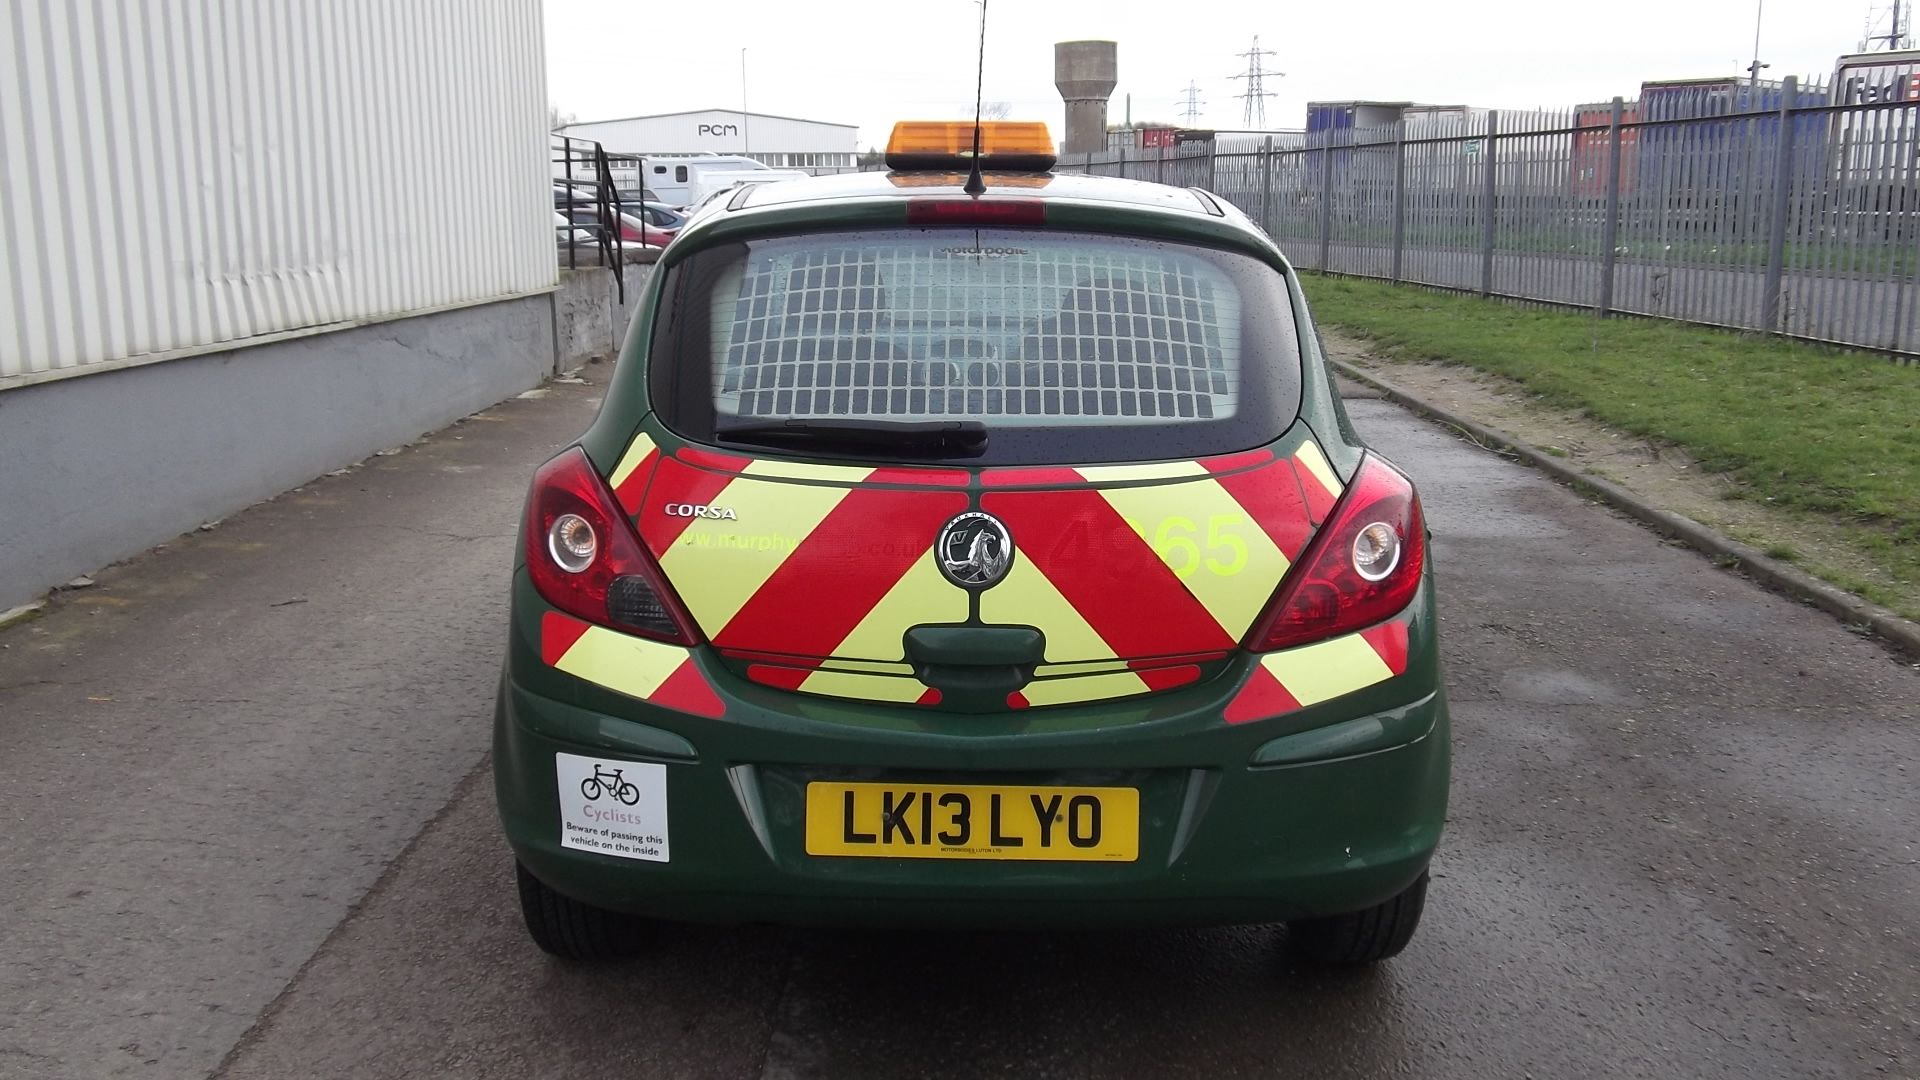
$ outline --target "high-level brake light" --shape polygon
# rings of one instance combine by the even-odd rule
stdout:
[[[914,225],[1034,226],[1046,223],[1045,202],[1035,199],[976,198],[922,198],[907,201],[907,222]]]

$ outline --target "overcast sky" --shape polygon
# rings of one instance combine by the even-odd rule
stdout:
[[[1754,53],[1754,0],[1589,0],[1585,3],[1485,0],[1451,4],[1422,0],[990,0],[984,92],[989,101],[1008,101],[1015,119],[1044,119],[1059,137],[1063,105],[1052,84],[1052,44],[1091,37],[1117,41],[1120,78],[1108,114],[1118,124],[1130,93],[1134,120],[1178,121],[1181,93],[1192,79],[1205,103],[1200,126],[1241,127],[1240,84],[1231,79],[1256,33],[1282,78],[1268,78],[1267,127],[1301,128],[1307,100],[1377,99],[1509,108],[1557,107],[1633,94],[1641,80],[1741,74]],[[549,90],[552,103],[581,121],[742,104],[741,48],[747,49],[747,104],[753,111],[860,125],[860,146],[882,145],[895,119],[966,116],[974,96],[976,0],[737,0],[710,5],[629,0],[545,0]],[[1836,56],[1856,50],[1869,14],[1867,0],[1766,0],[1759,45],[1767,77],[1830,75]]]

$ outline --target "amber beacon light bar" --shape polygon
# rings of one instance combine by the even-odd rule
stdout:
[[[972,167],[975,141],[975,122],[957,119],[953,121],[900,121],[895,124],[888,145],[885,163],[895,171],[962,170]],[[993,171],[1036,172],[1050,170],[1057,163],[1054,145],[1046,125],[1041,122],[1009,121],[986,121],[979,124],[980,168]]]

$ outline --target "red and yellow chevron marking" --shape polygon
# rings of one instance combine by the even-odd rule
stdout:
[[[1230,650],[1248,630],[1311,535],[1305,497],[1291,464],[1266,457],[1266,464],[1217,475],[1202,461],[1075,469],[1084,480],[1158,479],[1163,482],[1029,491],[990,491],[981,498],[982,508],[1006,521],[1018,548],[1015,575],[1024,562],[1030,571],[982,594],[983,620],[1037,626],[1049,635],[1048,663],[1057,664],[1118,657],[1137,658]]]
[[[640,432],[633,440],[612,472],[608,475],[607,482],[614,492],[621,506],[630,514],[637,512],[648,483],[660,459],[660,454],[655,442],[644,432]]]
[[[1297,509],[1284,510],[1274,498],[1245,507],[1225,484],[1202,473],[1200,479],[1177,484],[1101,489],[1099,493],[1208,613],[1231,640],[1238,641],[1259,615],[1300,548],[1284,549],[1273,540],[1276,531],[1289,537],[1288,526],[1302,517]],[[1285,491],[1283,468],[1275,467],[1237,474],[1238,486],[1271,485]],[[1263,528],[1257,510],[1272,522]]]
[[[1226,722],[1236,724],[1277,716],[1363,689],[1404,673],[1407,668],[1409,617],[1403,616],[1361,631],[1266,655],[1224,711]]]
[[[930,544],[913,556],[880,598],[860,613],[857,605],[842,605],[837,601],[815,606],[819,615],[830,615],[835,608],[845,609],[838,619],[821,618],[826,635],[853,619],[851,626],[821,654],[835,657],[838,666],[847,666],[848,659],[899,660],[904,654],[904,635],[910,627],[932,623],[963,623],[969,616],[968,594],[949,583],[937,568]],[[935,512],[934,530],[952,515],[937,507],[925,508]],[[950,506],[955,504],[940,498],[939,503]]]
[[[704,632],[721,648],[801,656],[900,661],[905,629],[925,622],[962,622],[969,612],[966,593],[940,576],[929,551],[942,523],[969,506],[963,491],[868,487],[882,471],[897,481],[925,473],[947,477],[949,470],[855,468],[766,461],[746,462],[737,472],[721,473],[669,459],[661,461],[639,517],[639,529],[681,599]],[[667,514],[668,506],[724,506],[736,516],[723,520]]]
[[[768,664],[749,664],[746,674],[749,680],[786,690],[861,700],[923,705],[936,704],[941,700],[939,691],[927,686],[914,677],[911,668],[904,665],[871,665],[875,668],[896,667],[901,671],[849,670],[843,663],[835,662],[833,667],[796,666]]]
[[[1343,488],[1310,434],[1283,457],[1266,448],[1196,460],[984,470],[980,508],[1006,521],[1018,552],[1008,579],[979,596],[981,619],[988,624],[1035,626],[1047,636],[1047,662],[1021,700],[1037,706],[1124,697],[1194,681],[1205,663],[1235,649]],[[907,672],[850,666],[849,662],[899,665],[905,631],[916,624],[965,622],[969,596],[939,573],[931,547],[943,522],[969,508],[965,468],[817,465],[686,448],[665,456],[644,433],[629,447],[610,479],[669,580],[706,636],[730,655],[767,654],[756,680],[810,693],[888,701],[921,700],[926,689]],[[686,506],[727,508],[726,519],[688,515]]]
[[[938,692],[910,676],[884,675],[831,670],[815,670],[795,688],[802,692],[837,697],[908,704],[924,703],[933,694],[932,701],[938,701]]]
[[[1051,585],[1075,616],[1055,619],[1073,631],[1071,642],[1054,646],[1055,631],[1048,623],[1020,617],[1033,600],[1010,579],[983,595],[983,614],[989,621],[1036,625],[1049,635],[1049,662],[1066,662],[1119,656],[1129,658],[1232,648],[1238,633],[1229,631],[1184,584],[1171,559],[1156,551],[1150,540],[1158,536],[1171,542],[1170,522],[1184,527],[1185,519],[1173,510],[1187,505],[1179,493],[1185,484],[1139,489],[1161,497],[1152,510],[1121,500],[1130,513],[1150,513],[1145,520],[1129,521],[1107,491],[1089,489],[1043,492],[987,493],[981,507],[1005,521],[1017,544],[1016,565],[1025,562]],[[1282,568],[1268,565],[1247,573],[1246,588],[1271,590]],[[1191,535],[1184,535],[1179,556],[1190,572],[1207,572],[1195,563],[1205,559]],[[1098,652],[1080,648],[1078,622],[1084,622],[1103,645]],[[985,596],[994,596],[994,615],[986,615]]]
[[[1320,448],[1312,439],[1308,438],[1302,442],[1291,459],[1314,526],[1322,524],[1344,490],[1344,487]]]
[[[840,504],[854,493],[848,488],[762,481],[735,475],[706,502],[733,510],[738,519],[676,518],[660,532],[676,538],[657,552],[660,565],[699,626],[717,641],[722,631]],[[665,515],[666,498],[650,495],[642,517],[643,531],[651,515]]]
[[[966,592],[942,578],[931,556],[931,544],[942,525],[969,505],[964,493],[861,488],[842,495],[712,637],[720,647],[772,651],[809,656],[898,661],[904,656],[903,636],[907,628],[928,622],[964,622],[969,611]]]
[[[1269,602],[1275,590],[1343,489],[1318,447],[1308,438],[1286,459],[1262,449],[1210,459],[1062,469],[990,469],[983,479],[993,490],[981,497],[982,508],[1006,521],[1020,553],[1007,581],[981,595],[981,617],[985,622],[1037,626],[1048,636],[1048,663],[1019,695],[1019,707],[1095,701],[1169,688],[1198,679],[1199,666],[1155,659],[1196,653],[1199,663],[1231,652]],[[1124,663],[1124,669],[1083,665],[1103,660]]]
[[[1288,557],[1289,562],[1303,552],[1315,529],[1315,522],[1309,509],[1309,501],[1297,474],[1290,463],[1285,462],[1265,468],[1216,473],[1213,479],[1264,533],[1273,546]]]
[[[562,613],[549,611],[542,617],[540,646],[544,662],[559,670],[614,691],[666,708],[706,717],[718,717],[724,714],[723,702],[699,670],[688,649],[595,626]]]

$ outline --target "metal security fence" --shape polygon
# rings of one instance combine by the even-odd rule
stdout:
[[[1920,100],[1827,106],[1825,88],[1787,78],[1758,111],[1731,111],[1747,101],[1615,101],[1557,112],[1478,112],[1404,118],[1393,126],[1216,140],[1170,148],[1066,159],[1063,168],[1206,188],[1242,207],[1301,267],[1546,303],[1675,319],[1887,352],[1911,361],[1920,355]]]

